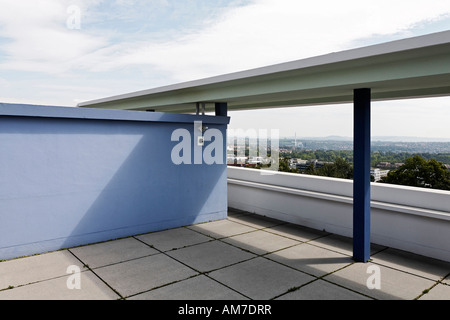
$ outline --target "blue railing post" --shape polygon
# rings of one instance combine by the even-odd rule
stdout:
[[[371,90],[365,88],[354,90],[354,173],[353,196],[353,257],[358,262],[367,262],[370,258],[370,162],[371,126]]]

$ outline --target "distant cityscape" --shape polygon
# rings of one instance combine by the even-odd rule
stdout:
[[[429,140],[426,138],[415,138],[416,140],[412,140],[413,138],[404,138],[401,140],[385,140],[389,138],[396,139],[401,139],[401,137],[372,137],[371,150],[373,152],[390,152],[399,153],[403,152],[414,153],[450,153],[450,139],[447,141],[437,141]],[[353,150],[353,142],[351,138],[341,137],[328,137],[324,138],[312,138],[308,139],[292,138],[284,138],[280,139],[279,145],[281,149],[290,150],[293,148],[299,149],[314,150]]]
[[[319,169],[323,166],[333,164],[337,159],[344,160],[351,164],[353,160],[353,141],[349,138],[342,137],[308,138],[287,137],[279,139],[277,144],[278,150],[272,150],[270,140],[262,144],[252,148],[252,152],[249,152],[249,140],[243,145],[237,145],[236,141],[228,138],[227,159],[227,165],[246,167],[259,167],[267,165],[275,160],[271,157],[272,151],[275,151],[279,159],[280,171],[284,171],[300,173],[305,173]],[[389,141],[389,136],[372,139],[371,154],[371,172],[374,182],[378,182],[392,170],[396,169],[403,165],[406,159],[418,155],[427,160],[434,159],[444,164],[446,168],[450,171],[450,141],[431,141],[425,138],[421,139],[402,138],[395,141]],[[259,152],[254,154],[256,148]]]

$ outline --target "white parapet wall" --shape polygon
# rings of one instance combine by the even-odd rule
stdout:
[[[232,167],[228,167],[228,203],[229,207],[243,210],[293,223],[345,236],[352,237],[353,229],[353,182],[348,180],[278,172],[264,172],[260,170]],[[450,191],[444,191],[375,183],[371,184],[371,242],[382,245],[403,250],[450,262]]]

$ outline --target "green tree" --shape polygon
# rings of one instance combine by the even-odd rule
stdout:
[[[388,177],[383,178],[381,182],[386,183],[420,187],[437,189],[450,190],[450,171],[445,167],[443,163],[439,162],[434,159],[426,160],[417,155],[405,160],[405,164],[395,170],[390,171],[387,176]]]
[[[295,169],[291,169],[289,165],[289,159],[287,158],[280,158],[279,161],[279,166],[278,171],[284,172],[297,173],[299,172]]]
[[[314,173],[315,175],[331,177],[339,178],[344,179],[353,179],[353,168],[351,164],[344,159],[338,156],[334,162],[335,163],[327,164],[326,164],[320,168],[316,169]]]
[[[316,172],[314,163],[311,162],[307,167],[304,172],[305,174],[314,175],[316,174]]]

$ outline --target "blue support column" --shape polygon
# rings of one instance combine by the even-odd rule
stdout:
[[[353,257],[358,262],[367,262],[370,258],[370,157],[371,135],[371,89],[354,89],[354,173],[353,196]]]
[[[215,103],[215,110],[216,116],[227,116],[228,110],[228,104],[226,103]]]

